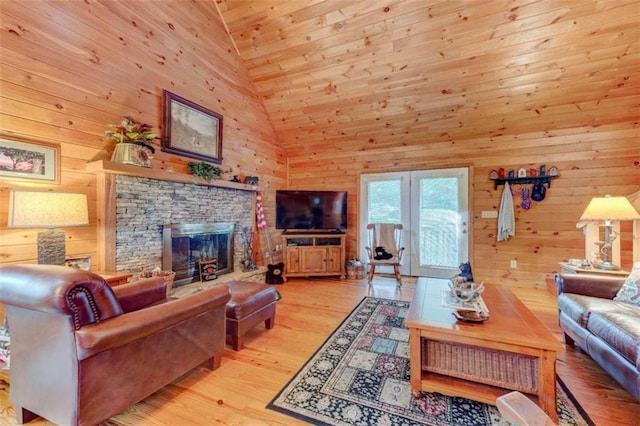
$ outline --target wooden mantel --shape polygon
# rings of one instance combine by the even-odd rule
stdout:
[[[147,168],[102,160],[87,163],[84,169],[88,172],[96,174],[97,216],[97,251],[101,271],[116,271],[116,192],[115,175],[121,175],[184,183],[203,186],[208,186],[256,192],[261,191],[260,187],[241,183],[219,180],[208,182],[187,174],[169,172],[161,169]]]
[[[250,191],[261,191],[260,187],[236,182],[220,180],[214,180],[207,182],[192,175],[180,173],[176,173],[161,169],[148,168],[103,160],[101,160],[87,163],[84,170],[94,173],[101,173],[130,176],[160,180],[177,182],[207,186],[211,186]]]

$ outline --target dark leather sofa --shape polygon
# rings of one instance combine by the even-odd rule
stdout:
[[[597,363],[638,400],[640,400],[640,306],[629,303],[619,302],[612,300],[625,281],[625,277],[615,277],[592,274],[557,274],[555,278],[558,292],[559,324],[564,334],[565,342],[569,345],[576,344],[593,358]]]
[[[23,423],[39,415],[57,424],[66,425],[94,425],[124,410],[202,363],[212,370],[219,365],[225,342],[225,312],[230,293],[226,286],[218,286],[178,299],[166,299],[166,284],[162,278],[151,278],[112,288],[99,276],[88,272],[61,266],[39,265],[5,265],[0,268],[0,302],[5,304],[11,338],[11,374],[10,398],[14,404],[18,422]]]

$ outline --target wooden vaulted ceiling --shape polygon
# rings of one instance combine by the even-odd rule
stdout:
[[[221,15],[289,157],[346,144],[356,150],[449,141],[455,142],[496,135],[515,134],[634,121],[637,114],[640,4],[636,1],[446,0],[435,1],[331,0],[217,0]]]

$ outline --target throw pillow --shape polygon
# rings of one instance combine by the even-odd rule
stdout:
[[[640,306],[640,262],[635,262],[635,263],[631,272],[627,279],[614,298],[615,301],[630,303]]]

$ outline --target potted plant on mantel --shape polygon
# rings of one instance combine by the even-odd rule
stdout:
[[[109,126],[114,129],[105,131],[106,140],[117,142],[111,160],[117,162],[145,167],[152,167],[151,158],[151,154],[155,153],[155,148],[149,143],[158,137],[157,133],[152,132],[152,126],[140,122],[129,116],[125,116],[119,124]]]
[[[203,162],[189,162],[188,167],[189,171],[195,176],[199,177],[207,182],[211,182],[213,180],[218,180],[223,173],[227,173],[232,171],[232,169],[224,170],[222,168]]]

